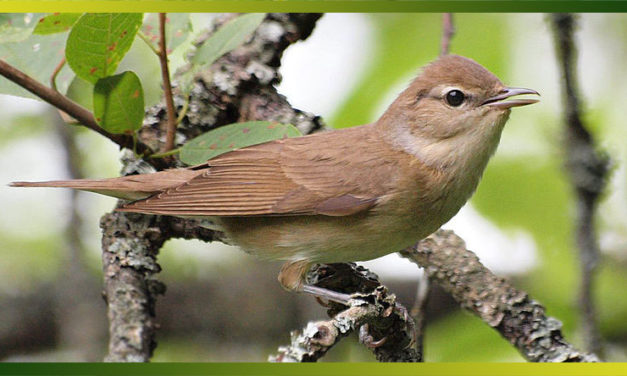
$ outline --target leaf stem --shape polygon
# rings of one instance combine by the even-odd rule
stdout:
[[[166,152],[174,148],[176,126],[177,126],[176,120],[177,118],[174,107],[172,91],[168,63],[166,44],[166,35],[165,31],[166,15],[165,13],[159,13],[159,30],[160,34],[159,43],[159,54],[158,54],[161,66],[162,77],[166,104],[167,118],[166,139],[163,151]]]
[[[180,148],[176,148],[165,152],[152,154],[149,158],[161,158],[171,156],[179,153],[180,152]]]
[[[148,47],[158,56],[159,56],[159,51],[153,44],[145,34],[140,30],[138,30],[137,35],[141,40],[145,42]]]
[[[180,112],[176,121],[176,123],[177,125],[181,123],[189,108],[190,99],[189,96],[188,96]]]
[[[53,90],[58,91],[56,83],[56,79],[58,75],[66,63],[66,60],[64,56],[61,61],[59,63],[55,68],[51,76],[50,81],[50,86],[51,86]]]

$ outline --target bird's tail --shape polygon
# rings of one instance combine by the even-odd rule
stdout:
[[[64,180],[37,182],[13,182],[8,185],[15,187],[56,187],[69,188],[93,192],[122,199],[133,200],[143,199],[161,191],[180,185],[202,173],[202,171],[186,169],[173,169],[149,174],[133,175],[121,177],[105,179],[88,179]]]

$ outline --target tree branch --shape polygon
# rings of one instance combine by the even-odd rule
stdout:
[[[174,149],[175,139],[175,135],[177,123],[176,121],[177,117],[174,107],[168,62],[165,27],[166,23],[166,13],[159,13],[159,30],[160,34],[159,43],[159,49],[158,53],[161,69],[165,100],[167,112],[166,135],[166,139],[163,151],[164,152]]]
[[[424,272],[420,277],[418,281],[415,301],[411,309],[410,313],[415,322],[416,332],[415,337],[416,335],[415,347],[418,353],[424,358],[424,338],[426,330],[426,324],[427,318],[426,314],[427,304],[429,300],[431,282],[426,272]]]
[[[577,198],[576,242],[578,247],[581,270],[581,282],[579,296],[579,305],[581,312],[580,325],[587,350],[598,354],[602,352],[601,338],[598,328],[595,306],[592,293],[599,255],[599,249],[594,224],[594,215],[598,200],[605,187],[608,173],[609,158],[606,154],[597,151],[593,137],[586,128],[581,118],[581,108],[577,84],[576,48],[573,36],[576,25],[576,21],[572,14],[553,14],[551,18],[560,71],[562,76],[561,85],[565,119],[565,130],[566,168]]]
[[[527,360],[535,362],[595,362],[599,361],[596,355],[579,351],[563,339],[560,329],[562,324],[556,319],[545,315],[543,307],[524,292],[516,289],[503,279],[496,276],[480,263],[475,254],[467,250],[463,240],[451,231],[440,230],[399,254],[424,268],[431,280],[442,286],[463,307],[472,312],[497,331],[514,346]]]
[[[102,216],[101,226],[103,230],[102,249],[103,272],[105,281],[103,295],[107,303],[110,335],[109,350],[105,361],[118,362],[148,362],[156,345],[155,338],[156,323],[155,318],[155,308],[156,296],[165,292],[165,286],[153,276],[161,270],[155,259],[164,239],[154,216],[148,216],[117,212]]]
[[[139,141],[135,144],[132,136],[119,134],[111,134],[99,126],[91,112],[55,90],[46,86],[9,64],[0,58],[0,74],[11,81],[22,87],[43,100],[68,114],[77,120],[86,127],[106,137],[121,147],[136,151],[141,154],[148,155],[152,153],[152,150]]]

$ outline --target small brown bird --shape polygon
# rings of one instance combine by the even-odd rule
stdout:
[[[233,242],[252,254],[265,258],[285,261],[279,276],[280,283],[288,290],[312,292],[333,299],[330,295],[304,283],[304,277],[311,264],[368,260],[404,249],[432,233],[459,211],[475,190],[488,161],[495,150],[511,108],[536,103],[536,99],[508,99],[519,94],[538,94],[535,90],[506,87],[490,72],[472,60],[461,56],[447,55],[426,66],[423,71],[375,123],[295,138],[277,140],[228,152],[197,166],[154,173],[99,180],[81,180],[38,182],[15,182],[12,186],[69,187],[137,201],[122,206],[119,211],[186,217],[209,217],[220,226]]]

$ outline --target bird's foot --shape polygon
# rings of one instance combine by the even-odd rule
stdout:
[[[322,299],[322,298],[318,296],[314,296],[316,301],[323,307],[325,308],[329,308],[331,306],[331,302],[330,301],[326,301]]]
[[[383,345],[387,342],[388,337],[387,336],[375,341],[373,336],[369,333],[369,326],[367,323],[360,326],[359,331],[359,341],[367,347],[371,349],[377,348]]]
[[[417,337],[415,324],[413,319],[405,307],[396,302],[394,306],[394,310],[396,310],[403,319],[407,326],[407,330],[410,335],[410,341],[406,348],[412,347],[416,343]]]

